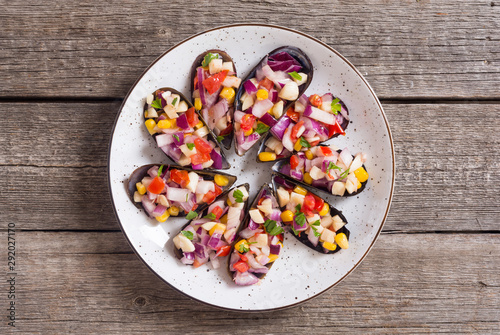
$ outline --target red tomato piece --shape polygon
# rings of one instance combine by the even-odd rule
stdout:
[[[268,92],[274,87],[274,83],[269,79],[267,77],[265,78],[259,82],[259,88],[265,88]]]
[[[195,109],[193,106],[186,111],[186,115],[188,123],[190,127],[194,127],[199,121],[198,115],[196,114]]]
[[[297,135],[299,130],[302,126],[304,123],[304,121],[300,121],[292,127],[291,133],[290,137],[291,136],[292,141],[295,141],[297,139]]]
[[[239,260],[241,261],[236,262],[233,266],[236,270],[242,273],[247,271],[249,270],[249,266],[246,262]]]
[[[227,246],[222,246],[218,248],[217,247],[216,257],[223,257],[228,255],[231,249],[231,246],[229,245],[225,245]]]
[[[189,179],[188,172],[184,170],[180,170],[174,169],[170,171],[170,179],[174,182],[178,184],[183,188],[185,188],[189,183]]]
[[[310,147],[313,147],[319,144],[319,140],[317,140],[313,141],[310,142],[308,143],[312,146]]]
[[[213,185],[215,186],[215,195],[216,197],[220,195],[222,192],[222,188],[217,185]]]
[[[242,118],[242,120],[240,126],[244,131],[246,131],[250,130],[253,126],[256,120],[256,118],[254,115],[250,114],[245,114]]]
[[[337,134],[345,135],[345,132],[340,125],[337,120],[336,121],[335,125],[326,125],[328,129],[329,133],[329,137],[331,137],[336,134]]]
[[[318,211],[318,212],[322,210],[324,204],[324,200],[318,197],[313,195],[314,199],[315,199],[315,203],[314,210]]]
[[[212,212],[216,217],[217,221],[220,218],[223,212],[222,208],[218,206],[214,206],[216,207],[212,210]]]
[[[333,154],[331,149],[327,147],[320,147],[320,149],[323,155],[326,156],[332,156]]]
[[[310,212],[313,210],[314,210],[316,203],[314,196],[310,194],[307,194],[304,199],[303,206],[302,204],[302,209],[307,211]]]
[[[162,178],[158,177],[155,177],[147,188],[147,190],[151,193],[155,194],[159,194],[163,191],[165,187],[165,183]]]
[[[216,196],[214,192],[210,191],[208,191],[204,196],[202,200],[203,203],[211,203],[215,200]]]
[[[286,115],[295,122],[297,122],[300,116],[300,113],[296,112],[295,111],[291,106],[287,111]]]
[[[201,266],[202,264],[203,266],[203,264],[199,262],[199,261],[195,259],[193,265],[194,268],[197,268]]]
[[[238,254],[241,260],[241,261],[246,262],[248,261],[248,259],[246,255],[244,254]]]
[[[199,138],[196,138],[194,141],[195,146],[198,153],[207,154],[211,152],[212,150],[212,148],[208,142],[203,139]]]
[[[297,155],[292,155],[290,158],[290,164],[292,169],[296,169],[299,163],[299,159],[298,159]]]
[[[213,94],[218,91],[218,90],[227,76],[228,70],[224,70],[207,78],[202,82],[203,85],[210,95]]]
[[[320,107],[322,104],[322,99],[319,95],[315,94],[309,97],[309,101],[311,104],[312,105],[316,107]]]

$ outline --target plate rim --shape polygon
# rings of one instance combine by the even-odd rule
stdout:
[[[150,271],[171,288],[189,298],[205,305],[226,311],[233,311],[247,313],[258,313],[268,311],[280,311],[298,306],[315,298],[336,286],[341,282],[357,268],[371,251],[375,243],[378,239],[388,216],[392,202],[394,191],[396,170],[395,157],[395,151],[392,134],[384,109],[373,89],[368,82],[352,63],[336,50],[324,42],[310,35],[297,30],[282,26],[272,24],[250,23],[236,23],[214,27],[190,36],[172,46],[150,63],[134,82],[124,98],[115,118],[108,143],[107,158],[107,169],[106,169],[109,193],[115,218],[119,224],[122,233],[135,254]],[[123,109],[131,94],[139,82],[144,76],[157,62],[174,49],[199,36],[213,31],[237,27],[261,27],[278,29],[294,33],[307,38],[325,47],[343,60],[359,77],[368,88],[376,103],[381,112],[387,130],[391,148],[392,166],[392,176],[390,192],[386,210],[380,226],[367,250],[355,265],[343,276],[334,283],[321,291],[301,301],[283,306],[261,309],[249,310],[226,307],[221,306],[198,299],[175,287],[167,281],[154,270],[139,253],[125,232],[124,228],[119,218],[115,203],[111,186],[110,165],[111,148],[118,120],[122,113]]]

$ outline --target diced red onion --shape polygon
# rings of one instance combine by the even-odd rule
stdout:
[[[273,104],[271,100],[267,99],[263,99],[265,100],[257,100],[252,107],[252,114],[258,118],[261,118],[269,109],[273,108]]]
[[[307,223],[303,223],[305,224],[303,226],[300,226],[300,225],[296,223],[295,219],[294,217],[293,224],[293,228],[297,231],[305,231],[308,227]]]
[[[271,244],[270,247],[270,254],[279,255],[281,250],[281,245],[279,244],[274,244],[276,245]]]
[[[222,167],[222,157],[220,153],[219,154],[218,149],[215,149],[210,152],[211,159],[213,160],[213,167],[216,169],[221,169]]]
[[[311,185],[316,188],[324,190],[330,191],[329,182],[326,178],[320,178],[322,179],[314,180],[313,180]]]
[[[220,267],[220,263],[219,259],[216,255],[215,252],[211,252],[210,255],[210,261],[213,268],[214,269],[218,269]]]
[[[247,272],[242,273],[238,271],[235,271],[233,279],[236,285],[241,286],[248,286],[253,285],[259,282],[259,281],[258,277],[257,277],[251,273]]]
[[[290,164],[286,164],[284,165],[280,168],[280,172],[288,176],[290,176],[291,167]]]
[[[257,88],[253,83],[251,80],[246,80],[243,85],[245,90],[248,94],[252,94],[257,92]]]
[[[200,99],[203,105],[206,105],[205,90],[205,89],[202,84],[203,80],[205,79],[204,76],[204,71],[202,67],[198,67],[197,70],[197,74],[199,86],[199,91]]]
[[[292,171],[291,169],[290,174],[291,177],[300,181],[302,181],[303,177],[303,175],[301,171],[293,170]]]
[[[248,225],[248,229],[252,230],[254,231],[260,227],[260,224],[256,223],[250,218],[249,221]]]
[[[315,236],[315,231],[312,229],[310,229],[308,233],[308,240],[311,242],[314,247],[316,247],[319,241],[319,237],[317,236]]]
[[[246,113],[239,111],[235,111],[234,114],[234,122],[241,123],[242,121],[242,117],[247,114]]]
[[[273,127],[277,122],[275,118],[270,115],[269,113],[265,113],[260,119],[260,121],[269,126],[269,127]]]
[[[264,231],[261,229],[259,229],[253,230],[248,227],[241,231],[240,230],[239,236],[245,239],[247,239],[253,236],[257,233],[260,233]]]
[[[281,221],[281,211],[278,209],[274,209],[270,216],[270,219],[275,221],[277,222]]]
[[[156,199],[158,195],[150,192],[148,191],[147,190],[147,195],[149,200],[153,201],[156,200]]]
[[[349,167],[352,162],[353,158],[348,148],[344,148],[341,152],[339,156],[339,157],[346,166]]]
[[[207,246],[213,249],[216,249],[219,242],[222,236],[221,232],[215,231],[210,238],[207,244]]]
[[[194,245],[195,249],[194,254],[200,258],[206,258],[206,247],[202,244],[198,243],[194,243]]]
[[[303,114],[306,116],[311,118],[329,125],[335,125],[335,115],[332,114],[324,111],[318,108],[308,105],[305,110]]]
[[[155,137],[158,147],[162,147],[172,143],[173,142],[173,138],[172,135],[168,134],[160,134]]]
[[[254,132],[246,138],[245,137],[244,143],[240,145],[240,149],[244,150],[242,151],[246,151],[248,150],[259,140],[260,136],[259,134]]]
[[[166,196],[168,200],[180,202],[180,203],[185,202],[189,197],[190,191],[186,189],[179,188],[167,187],[167,194]]]
[[[153,217],[157,217],[163,215],[167,209],[165,206],[161,205],[157,205],[152,214]]]
[[[186,113],[183,113],[177,118],[176,123],[177,126],[182,129],[189,129],[190,127],[187,118]]]
[[[184,255],[180,260],[183,264],[188,265],[190,265],[194,263],[194,255],[191,260],[192,251],[188,253],[184,253]],[[188,255],[189,255],[189,258],[185,256]]]
[[[282,140],[285,132],[287,128],[290,124],[291,120],[288,116],[284,115],[277,122],[271,129],[271,132],[277,139]]]
[[[202,164],[192,164],[191,168],[194,170],[202,170],[203,168]]]
[[[147,173],[151,178],[155,178],[158,174],[159,167],[157,166],[152,166],[147,172]]]

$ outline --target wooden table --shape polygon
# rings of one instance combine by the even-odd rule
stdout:
[[[500,139],[500,2],[473,0],[457,2],[437,0],[395,1],[273,1],[197,1],[194,9],[180,1],[67,2],[3,0],[0,13],[0,139],[0,204],[2,277],[0,281],[0,334],[14,330],[8,323],[10,301],[15,301],[15,330],[30,333],[62,334],[67,333],[98,334],[151,333],[261,334],[310,333],[482,333],[500,333]],[[112,125],[124,95],[149,63],[170,47],[197,32],[234,22],[252,22],[282,25],[305,32],[329,44],[349,59],[366,77],[383,103],[393,134],[397,160],[396,189],[390,214],[376,245],[358,269],[334,289],[298,307],[282,311],[251,314],[221,311],[195,302],[170,288],[145,267],[128,245],[111,209],[106,173],[108,143]],[[10,273],[7,262],[9,226],[15,226],[15,280],[15,299],[8,298]]]

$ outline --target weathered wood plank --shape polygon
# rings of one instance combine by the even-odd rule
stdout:
[[[28,333],[98,333],[115,334],[145,332],[150,333],[204,333],[208,334],[261,332],[279,334],[320,332],[324,333],[341,332],[378,334],[459,333],[491,334],[500,331],[500,277],[497,272],[500,265],[500,236],[487,234],[478,235],[432,234],[382,234],[369,256],[347,279],[335,288],[299,307],[277,312],[250,314],[221,311],[190,300],[165,284],[146,268],[130,250],[121,233],[78,233],[18,232],[16,236],[17,246],[17,313],[16,330]],[[0,288],[6,293],[6,281],[1,281]],[[0,326],[1,333],[8,329],[4,321]],[[5,242],[6,237],[3,231],[0,237]]]
[[[498,230],[500,194],[500,141],[497,135],[500,124],[498,116],[499,106],[486,104],[398,105],[389,104],[385,107],[394,137],[397,161],[396,191],[390,215],[385,229],[398,231],[469,230]],[[75,104],[41,104],[0,104],[0,108],[5,111],[0,121],[0,128],[7,133],[8,145],[0,146],[0,165],[7,165],[0,172],[0,186],[6,196],[0,199],[0,219],[22,222],[25,229],[118,229],[111,209],[106,180],[106,153],[111,126],[118,108],[118,103]],[[11,110],[26,110],[30,108],[34,111],[29,126]],[[68,117],[68,109],[76,118]]]
[[[215,27],[232,23],[267,23],[287,26],[317,37],[338,50],[365,74],[379,96],[383,98],[412,97],[436,97],[499,98],[500,63],[499,56],[500,6],[494,2],[478,0],[461,1],[459,5],[449,1],[400,1],[370,0],[363,3],[344,1],[333,2],[320,0],[285,4],[276,0],[260,1],[202,1],[196,9],[196,14],[186,9],[185,1],[174,0],[163,6],[153,2],[125,1],[116,6],[96,1],[60,4],[55,1],[33,1],[29,4],[16,0],[3,4],[0,16],[0,76],[2,80],[0,96],[62,96],[123,97],[135,80],[152,61],[167,49],[193,34]]]

